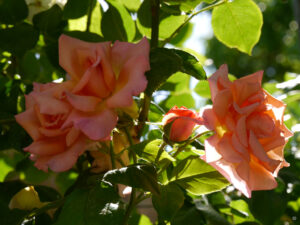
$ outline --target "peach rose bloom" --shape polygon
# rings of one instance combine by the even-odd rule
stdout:
[[[200,125],[203,124],[203,121],[199,114],[191,110],[190,110],[183,106],[179,108],[175,106],[167,112],[164,116],[162,122],[164,127],[165,126],[172,122],[169,137],[170,140],[175,142],[179,142],[187,140],[191,135],[195,126],[198,124]]]
[[[59,38],[59,61],[61,66],[65,69],[69,76],[72,87],[70,91],[66,93],[67,98],[72,106],[71,113],[69,117],[62,127],[64,128],[73,126],[81,131],[92,140],[106,140],[110,138],[112,129],[116,126],[118,118],[118,111],[123,109],[125,110],[133,106],[133,96],[138,95],[145,90],[147,83],[145,72],[150,69],[149,62],[149,44],[146,38],[142,39],[139,43],[135,44],[116,41],[112,46],[111,42],[93,43],[86,42],[64,35]]]
[[[208,138],[205,142],[205,152],[204,160],[216,169],[247,197],[251,197],[251,191],[256,190],[267,190],[275,188],[277,185],[275,178],[281,168],[289,166],[284,157],[284,147],[288,140],[293,134],[288,130],[284,124],[283,119],[285,107],[284,103],[274,98],[261,87],[261,82],[264,71],[260,71],[231,82],[228,78],[228,72],[227,65],[222,65],[219,70],[208,79],[211,92],[211,96],[213,104],[212,108],[204,110],[203,115],[204,123],[207,128],[216,131],[214,135]]]
[[[23,112],[15,116],[17,122],[26,130],[33,140],[33,143],[24,149],[26,151],[31,153],[30,158],[35,161],[35,166],[41,170],[48,171],[48,167],[55,172],[65,171],[71,168],[77,160],[78,156],[82,154],[85,151],[87,139],[78,129],[73,126],[62,128],[62,126],[72,111],[72,107],[67,100],[64,92],[68,90],[72,87],[68,81],[60,84],[53,83],[43,84],[34,83],[34,89],[29,95],[25,96],[26,100],[26,110]]]

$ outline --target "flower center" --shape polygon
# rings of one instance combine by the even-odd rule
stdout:
[[[217,128],[215,129],[219,137],[222,138],[224,135],[228,130],[226,126],[225,125],[221,125],[221,124],[215,127]]]

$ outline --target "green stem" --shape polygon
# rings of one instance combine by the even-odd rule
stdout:
[[[151,34],[151,49],[156,48],[157,48],[158,44],[159,32],[159,23],[160,5],[160,1],[158,0],[151,0],[151,9],[152,21],[151,25],[152,29]]]
[[[93,4],[93,0],[89,0],[88,14],[86,15],[88,15],[87,19],[86,28],[86,32],[90,32],[91,17],[92,16],[93,6],[92,8]]]
[[[201,136],[212,132],[213,131],[206,131],[204,132],[199,134],[189,140],[183,145],[178,148],[172,157],[174,158],[177,157],[178,154],[184,150],[186,146],[187,146],[193,142]],[[169,166],[171,162],[169,160],[168,163],[164,165],[162,169],[158,172],[158,176],[159,175]]]
[[[139,117],[138,133],[138,138],[140,138],[143,132],[144,127],[145,125],[145,121],[147,120],[150,107],[151,97],[149,97],[149,96],[145,94],[143,100],[142,110],[141,111]]]
[[[158,151],[157,155],[155,159],[155,164],[157,164],[158,163],[161,156],[163,152],[165,147],[167,144],[164,142],[163,142],[160,147]]]
[[[110,144],[110,148],[109,152],[110,152],[111,163],[112,165],[112,169],[116,169],[115,157],[114,150],[113,142],[111,140]]]
[[[51,202],[40,208],[36,209],[32,211],[28,214],[21,220],[20,221],[18,224],[19,225],[23,224],[23,222],[25,219],[29,220],[34,217],[39,215],[51,209],[60,207],[65,201],[64,197],[63,199],[62,197],[61,199]]]
[[[128,223],[128,221],[130,217],[130,215],[135,205],[136,195],[136,190],[137,189],[133,188],[132,189],[130,200],[126,210],[122,224],[123,225],[127,225]]]
[[[133,146],[133,141],[129,131],[127,127],[124,127],[124,130],[130,145],[131,146]],[[137,162],[137,158],[135,152],[131,150],[131,152],[133,159],[135,165]]]
[[[0,124],[4,124],[16,122],[17,121],[13,118],[9,119],[2,119],[0,120]]]
[[[214,8],[215,7],[223,4],[227,2],[229,0],[222,0],[214,4],[208,6],[198,11],[191,14],[190,17],[186,18],[188,19],[174,31],[169,38],[165,39],[161,44],[161,46],[164,46],[165,44],[170,42],[179,32],[184,26],[188,24],[193,17],[205,11],[207,11]]]
[[[151,26],[151,40],[150,44],[152,50],[158,47],[159,33],[159,24],[160,4],[160,0],[151,0],[151,13],[152,17]],[[148,118],[149,109],[150,109],[151,98],[152,97],[145,94],[143,100],[142,110],[141,111],[139,117],[138,134],[139,138],[142,134],[145,124],[145,122]]]

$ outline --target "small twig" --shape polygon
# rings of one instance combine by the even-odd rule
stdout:
[[[93,0],[89,0],[88,12],[87,16],[88,15],[87,19],[86,28],[86,32],[90,32],[90,30],[91,18],[93,9],[92,4],[93,6]]]
[[[155,159],[155,164],[157,164],[158,163],[161,156],[163,152],[165,147],[167,144],[164,142],[163,142],[160,147],[158,151],[157,155]]]
[[[116,169],[115,157],[114,150],[113,141],[110,141],[110,150],[109,151],[111,160],[112,168],[112,169]]]
[[[214,8],[215,7],[223,4],[227,2],[229,0],[222,0],[214,4],[208,6],[198,11],[191,14],[190,17],[188,17],[186,21],[181,25],[171,34],[169,38],[165,39],[161,44],[161,46],[164,46],[165,44],[170,42],[179,32],[184,26],[188,24],[191,19],[195,16],[205,11],[207,11]]]
[[[124,127],[124,130],[130,145],[131,146],[133,146],[133,141],[129,131],[128,132],[128,128],[126,127]],[[137,159],[136,154],[135,152],[131,150],[131,152],[133,159],[135,165],[137,163]]]

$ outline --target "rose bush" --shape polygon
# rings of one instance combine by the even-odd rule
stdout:
[[[183,106],[179,108],[175,106],[167,112],[164,116],[162,122],[164,127],[170,123],[171,127],[169,131],[169,138],[171,141],[178,142],[184,141],[188,139],[192,133],[194,128],[197,124],[201,125],[203,121],[199,114],[191,110],[190,110]]]
[[[30,94],[26,96],[26,111],[23,112],[15,116],[17,122],[26,130],[33,140],[33,143],[24,149],[31,154],[30,158],[35,161],[35,166],[40,169],[48,172],[48,167],[56,172],[68,170],[74,165],[79,155],[83,153],[87,146],[87,138],[82,132],[73,126],[63,127],[72,110],[72,105],[67,100],[65,93],[68,89],[69,91],[72,86],[70,82],[67,82],[59,84],[54,83],[42,84],[34,83],[34,89]]]
[[[208,79],[211,92],[213,107],[204,110],[203,115],[204,123],[207,128],[216,131],[214,135],[208,138],[205,142],[205,154],[204,159],[221,173],[239,190],[248,197],[251,197],[251,191],[256,190],[266,190],[275,188],[277,185],[275,178],[281,168],[290,165],[285,161],[283,151],[288,139],[293,134],[284,126],[283,117],[285,108],[285,104],[268,94],[261,86],[263,70],[231,82],[228,78],[228,70],[226,65],[222,65],[219,70]]]
[[[149,63],[149,44],[146,38],[142,39],[139,43],[135,44],[116,41],[112,47],[111,42],[95,43],[89,43],[63,35],[59,38],[59,58],[60,64],[67,72],[73,87],[66,95],[68,100],[72,106],[72,111],[64,127],[73,126],[80,130],[92,140],[107,140],[110,136],[112,129],[116,126],[118,118],[117,110],[128,109],[133,105],[133,96],[137,95],[144,91],[147,85],[147,80],[144,74],[150,68]]]

